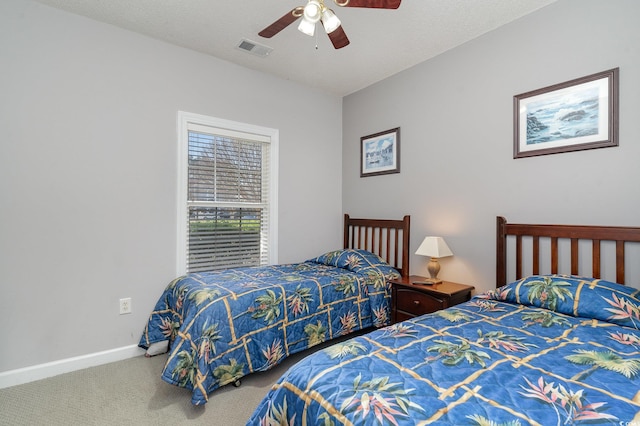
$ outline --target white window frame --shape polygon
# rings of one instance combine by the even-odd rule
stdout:
[[[177,125],[178,135],[178,154],[177,233],[177,255],[176,272],[178,276],[187,272],[188,205],[188,135],[189,127],[193,125],[200,125],[228,132],[237,132],[248,133],[269,138],[270,142],[270,156],[269,213],[268,260],[269,264],[278,264],[278,242],[278,188],[279,130],[275,129],[182,111],[178,111],[178,121]]]

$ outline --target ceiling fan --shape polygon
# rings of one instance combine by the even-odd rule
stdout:
[[[259,35],[266,38],[272,37],[297,20],[302,17],[298,29],[305,34],[312,36],[315,34],[315,28],[318,21],[322,22],[323,26],[331,41],[335,49],[339,49],[346,46],[350,43],[341,25],[340,21],[331,9],[326,7],[323,0],[309,0],[305,6],[298,6],[259,32]],[[400,6],[401,0],[332,0],[336,5],[342,7],[378,8],[381,9],[396,9]]]

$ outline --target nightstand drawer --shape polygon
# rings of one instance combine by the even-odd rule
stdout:
[[[409,289],[398,288],[396,292],[396,304],[397,310],[416,315],[420,315],[437,311],[446,307],[446,302],[443,300],[428,294]]]
[[[444,281],[429,286],[417,284],[427,278],[416,275],[412,275],[390,280],[392,291],[391,318],[394,323],[450,307],[469,300],[474,286]]]

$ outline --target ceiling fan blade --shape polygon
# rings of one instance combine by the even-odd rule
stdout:
[[[330,33],[328,35],[335,49],[339,49],[347,46],[350,42],[343,29],[341,25],[337,29]]]
[[[302,15],[304,8],[300,6],[293,9],[289,12],[268,26],[258,33],[261,37],[270,38],[277,34],[291,24],[297,20]]]
[[[394,9],[398,9],[401,3],[401,0],[351,0],[343,7],[352,7],[371,8]],[[335,1],[337,5],[342,6],[343,1],[339,0]]]

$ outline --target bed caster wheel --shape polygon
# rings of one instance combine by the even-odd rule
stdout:
[[[236,387],[240,387],[241,383],[241,381],[239,378],[237,381],[236,379],[233,383],[233,386]]]

